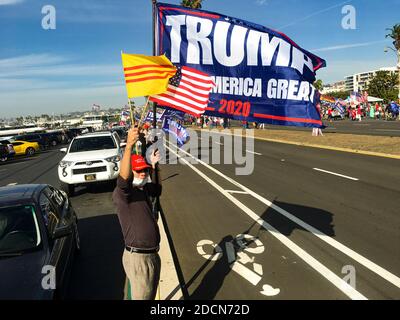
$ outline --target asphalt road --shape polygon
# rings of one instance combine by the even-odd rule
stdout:
[[[192,168],[181,164],[165,166],[162,173],[164,193],[162,203],[178,260],[178,269],[181,279],[185,284],[184,297],[191,299],[400,299],[400,219],[399,214],[400,182],[399,160],[388,159],[260,141],[256,141],[254,150],[254,172],[249,176],[236,176],[235,165],[196,165]],[[257,238],[248,251],[239,249],[235,240],[238,234],[248,234]],[[352,283],[356,288],[350,291],[343,287],[343,282]],[[213,149],[220,147],[222,152],[226,142],[213,143]],[[230,243],[236,247],[233,257],[229,258],[228,251],[232,252]],[[203,161],[211,160],[209,156],[202,156]],[[352,280],[345,276],[354,275]]]
[[[360,122],[346,119],[344,120],[335,120],[330,122],[325,120],[323,122],[326,127],[322,132],[331,133],[357,134],[362,135],[387,136],[400,136],[400,120],[393,121],[366,119],[364,119]],[[265,124],[265,129],[286,130],[290,130],[307,131],[311,132],[311,128],[295,127],[286,126],[281,126],[269,125]],[[240,126],[240,123],[236,121],[232,121],[233,126]]]
[[[400,184],[399,160],[360,155],[260,141],[256,141],[253,152],[246,155],[254,157],[254,170],[251,175],[239,176],[234,172],[237,165],[196,165],[176,164],[162,165],[163,193],[161,203],[166,222],[166,228],[172,241],[172,248],[185,299],[361,299],[400,299],[400,218],[399,214]],[[78,189],[72,202],[80,220],[79,227],[83,251],[75,262],[70,283],[68,299],[123,299],[124,275],[121,261],[122,243],[120,228],[111,199],[112,185]],[[47,183],[58,186],[57,165],[63,154],[53,149],[29,159],[17,160],[0,166],[0,186],[15,183]],[[221,141],[198,150],[216,150],[221,157],[227,142]],[[203,154],[202,158],[205,162],[211,158]],[[239,234],[248,234],[240,239]]]

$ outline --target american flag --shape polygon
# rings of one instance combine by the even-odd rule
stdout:
[[[206,74],[195,69],[184,66],[182,67],[177,67],[177,72],[169,81],[168,87],[166,92],[162,94],[151,96],[150,101],[156,102],[160,105],[172,107],[173,108],[193,115],[197,117],[204,113],[209,101],[209,94],[214,85],[215,85],[211,77]]]

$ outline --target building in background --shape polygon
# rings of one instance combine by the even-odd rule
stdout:
[[[366,90],[367,87],[372,78],[375,76],[378,71],[386,71],[396,73],[398,68],[394,67],[385,67],[377,70],[374,70],[355,74],[345,77],[345,86],[344,90],[347,91],[361,91],[359,92]]]
[[[341,81],[339,81],[332,84],[328,84],[324,85],[324,86],[321,92],[323,94],[328,94],[332,92],[345,91],[345,81],[343,80]]]

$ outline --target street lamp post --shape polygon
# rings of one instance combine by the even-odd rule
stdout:
[[[384,52],[388,52],[388,49],[392,50],[396,55],[397,59],[397,63],[398,79],[398,98],[400,102],[400,49],[396,51],[396,50],[390,47],[385,47]]]

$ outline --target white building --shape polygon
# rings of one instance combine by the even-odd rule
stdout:
[[[345,91],[345,81],[343,80],[341,81],[339,81],[332,84],[328,84],[324,85],[324,86],[321,92],[323,94],[327,94],[332,92]]]
[[[366,89],[368,85],[371,80],[376,74],[379,71],[387,71],[395,73],[398,69],[395,67],[385,67],[377,70],[374,70],[355,74],[345,77],[345,91],[362,91]]]

